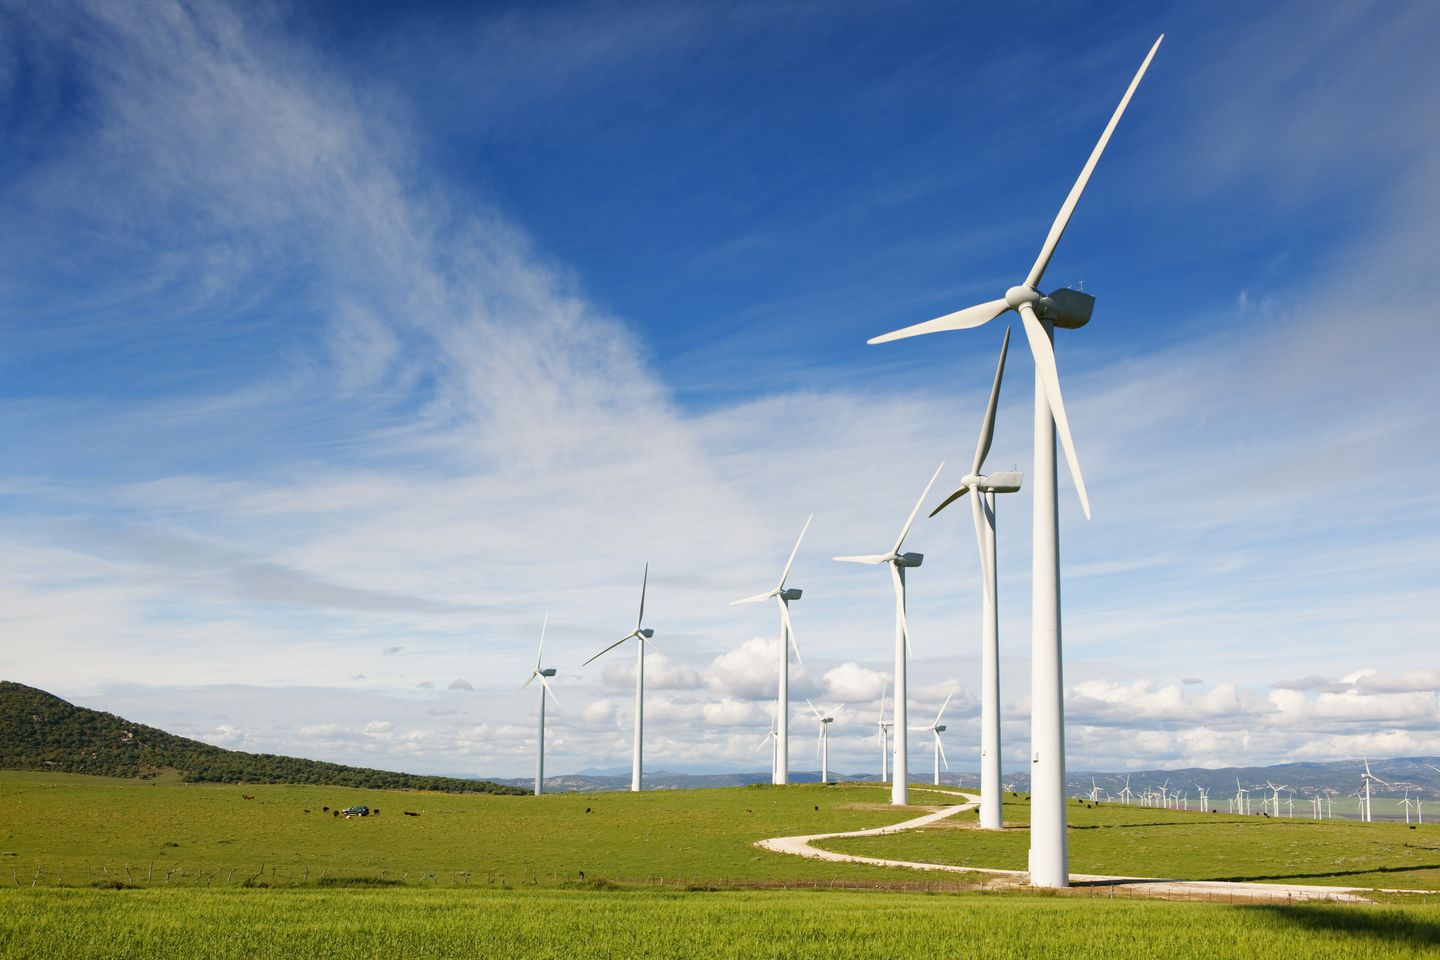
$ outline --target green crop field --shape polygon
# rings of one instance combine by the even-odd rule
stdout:
[[[1069,838],[1072,872],[1094,874],[1440,890],[1440,825],[1426,824],[1410,829],[1402,822],[1363,823],[1335,820],[1285,819],[1169,810],[1107,803],[1092,805],[1071,801]],[[1006,824],[1017,827],[1000,832],[974,830],[976,813],[961,814],[928,828],[880,837],[842,838],[816,844],[825,849],[880,858],[1021,870],[1026,868],[1028,804],[1007,795],[1005,808]]]
[[[0,772],[0,955],[7,958],[230,957],[617,957],[921,957],[980,952],[997,957],[1159,955],[1176,958],[1248,958],[1286,948],[1327,957],[1432,957],[1440,947],[1440,906],[1425,900],[1381,905],[1240,905],[1109,899],[1081,890],[1076,895],[946,892],[968,876],[813,861],[757,850],[752,841],[770,836],[851,829],[897,822],[921,811],[890,809],[881,786],[851,785],[513,797],[290,786],[247,787]],[[1202,875],[1226,849],[1245,849],[1255,871],[1285,877],[1298,860],[1362,856],[1361,869],[1405,864],[1406,850],[1423,859],[1414,873],[1383,873],[1385,886],[1414,886],[1433,862],[1428,834],[1393,825],[1313,824],[1082,805],[1071,809],[1076,870]],[[830,845],[916,859],[971,857],[980,866],[1019,866],[1027,839],[1022,829],[994,837],[952,826],[868,840],[833,841]],[[358,803],[380,808],[380,815],[346,820],[322,811]],[[915,789],[916,800],[952,803],[954,798]],[[1006,812],[1023,821],[1025,804],[1012,801]],[[993,843],[979,856],[968,843]],[[727,889],[748,884],[790,889]]]

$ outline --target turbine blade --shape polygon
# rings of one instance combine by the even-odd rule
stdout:
[[[987,532],[990,527],[991,516],[978,490],[973,489],[969,492],[972,511],[972,517],[976,534],[985,596],[993,608],[995,601],[995,588],[991,554],[987,546]]]
[[[802,662],[790,616],[788,610],[788,603],[781,598],[777,598],[780,608],[785,631],[795,655],[797,664]]]
[[[959,311],[903,328],[869,339],[867,343],[873,345],[930,333],[973,328],[984,324],[994,319],[1010,307],[1008,302],[1003,298],[963,309]]]
[[[808,698],[805,701],[806,703],[819,720],[823,720],[823,715]]]
[[[807,519],[797,540],[780,578],[778,588],[783,589],[796,557],[798,550],[803,539],[813,518],[813,513]]]
[[[548,693],[553,703],[558,707],[560,704],[558,699],[546,679],[543,675],[537,675],[546,693]]]
[[[767,593],[755,595],[730,602],[730,605],[737,605],[749,603],[760,602],[770,599],[774,595],[772,591]]]
[[[840,556],[834,557],[831,559],[842,562],[849,562],[869,564],[878,564],[888,562],[891,558],[889,554],[883,555],[872,555]]]
[[[648,584],[648,561],[645,566],[642,582],[642,595],[640,599],[639,611],[637,615],[636,632],[642,627],[646,592]]]
[[[972,474],[979,475],[992,444],[995,420],[1010,336],[1011,329],[1007,326],[1002,342],[1002,346],[993,383],[982,424],[982,428],[972,467]]]
[[[1050,339],[1031,304],[1025,303],[1020,308],[1023,324],[1035,361],[1038,376],[1055,422],[1066,460],[1087,520],[1091,517],[1088,499],[1064,408],[1052,345]]]
[[[1155,42],[1135,75],[1093,150],[1055,219],[1038,256],[1027,277],[1026,285],[1035,289],[1044,273],[1094,169],[1130,100],[1149,66],[1158,47],[1164,38],[1163,33]]]
[[[952,687],[935,719],[934,724],[938,726],[944,712],[952,698],[956,688]]]
[[[520,686],[519,691],[524,691],[534,680],[538,676],[538,672],[532,672],[529,678]]]
[[[536,661],[535,668],[538,672],[541,666],[541,661],[543,654],[543,647],[546,630],[548,623],[548,611],[547,611],[542,622],[542,627]]]
[[[936,746],[939,751],[943,766],[947,771],[949,770],[948,761],[943,748],[943,742],[937,733],[936,738]]]
[[[898,554],[905,538],[908,534],[919,511],[944,466],[944,461],[942,461],[928,483],[911,512],[892,550],[892,554]]]
[[[946,507],[959,498],[969,492],[970,488],[967,486],[962,486],[948,497],[929,514],[929,518],[933,518]]]
[[[581,666],[587,665],[632,638],[637,636],[637,632],[632,632],[619,640],[606,647],[586,661]]]
[[[913,654],[908,626],[908,619],[906,615],[904,599],[905,594],[903,578],[898,567],[892,564],[890,568],[892,573],[892,581],[895,587],[897,602],[897,613],[899,618],[904,639],[907,656]]]
[[[882,686],[882,699],[880,707],[879,722],[883,723],[884,719],[886,700],[886,688]]]

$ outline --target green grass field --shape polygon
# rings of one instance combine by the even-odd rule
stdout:
[[[1334,820],[1276,819],[1103,804],[1093,806],[1072,802],[1070,806],[1070,867],[1077,873],[1415,889],[1440,890],[1440,825],[1427,824],[1411,830],[1402,822],[1360,823]],[[1017,827],[1000,832],[974,830],[977,815],[969,812],[924,829],[880,837],[836,839],[817,844],[827,850],[882,858],[1021,870],[1026,869],[1028,804],[1007,796],[1006,823]]]
[[[1440,910],[1430,908],[1304,906],[1268,907],[1022,896],[818,892],[468,891],[406,888],[385,890],[0,890],[0,954],[12,960],[65,958],[204,957],[208,960],[284,956],[286,960],[445,957],[605,958],[776,957],[833,960],[954,956],[1104,958],[1129,956],[1216,960],[1296,953],[1333,959],[1434,957],[1440,946]]]
[[[467,796],[294,786],[236,787],[0,772],[0,955],[6,958],[235,957],[626,957],[931,958],[960,952],[998,957],[1088,957],[1247,958],[1284,950],[1331,958],[1435,956],[1440,948],[1440,906],[1430,900],[1373,906],[1187,903],[1077,895],[941,892],[961,876],[811,861],[755,849],[752,841],[769,836],[851,829],[896,822],[920,811],[889,808],[884,787],[853,785],[521,797]],[[1244,851],[1247,873],[1284,876],[1323,861],[1357,857],[1362,872],[1421,858],[1416,872],[1378,874],[1385,886],[1414,886],[1437,862],[1429,834],[1390,825],[1288,823],[1104,806],[1072,809],[1075,870],[1200,875]],[[1024,830],[993,837],[966,829],[944,828],[832,845],[937,862],[966,856],[983,866],[1024,865]],[[358,802],[381,808],[377,817],[346,820],[321,811]],[[917,801],[954,802],[916,788]],[[790,889],[711,889],[775,883]],[[1023,821],[1024,804],[1012,802],[1007,813]],[[896,892],[921,883],[935,893]]]

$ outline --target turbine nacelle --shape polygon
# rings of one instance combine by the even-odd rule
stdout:
[[[535,671],[538,676],[548,678],[556,676],[557,672],[556,668],[546,668]]]
[[[777,591],[775,595],[788,602],[800,599],[803,594],[803,590],[799,588],[788,588],[783,590]]]
[[[1077,329],[1087,324],[1092,316],[1095,298],[1082,292],[1068,288],[1061,288],[1039,299],[1035,304],[1036,311],[1041,319],[1051,322],[1054,326],[1070,329]]]
[[[947,729],[947,725],[940,724],[933,727],[934,732],[938,734],[939,733],[943,732]]]
[[[644,628],[636,631],[635,635],[642,637],[647,640],[652,638],[654,634],[654,630],[650,628]]]
[[[903,554],[895,555],[891,562],[900,567],[908,567],[913,568],[922,566],[924,556],[922,553],[908,552]]]

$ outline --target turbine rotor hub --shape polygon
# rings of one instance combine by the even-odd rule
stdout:
[[[1034,304],[1040,300],[1042,295],[1033,287],[1023,284],[1013,286],[1006,291],[1004,298],[1009,308],[1017,309],[1024,303]]]

